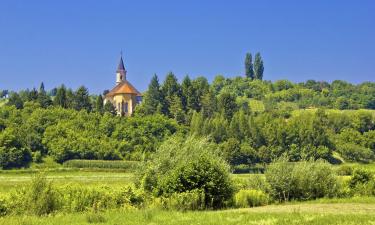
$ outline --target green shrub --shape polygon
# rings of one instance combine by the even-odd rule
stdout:
[[[267,182],[269,183],[271,195],[277,200],[281,201],[298,200],[307,200],[325,197],[332,197],[336,195],[338,190],[338,182],[331,165],[323,161],[304,161],[296,163],[291,163],[283,159],[269,165],[265,173]]]
[[[351,178],[349,182],[349,186],[352,188],[360,184],[365,184],[373,180],[373,175],[370,171],[363,169],[358,169],[358,168],[354,170],[353,175]]]
[[[201,190],[204,192],[206,208],[220,208],[225,206],[226,202],[231,199],[233,191],[232,183],[229,174],[229,167],[225,161],[219,156],[215,145],[211,144],[204,139],[199,139],[191,137],[187,139],[176,137],[165,142],[157,151],[151,160],[142,168],[141,175],[141,184],[145,191],[151,192],[158,197],[169,197],[175,193],[180,193],[189,192],[195,190]]]
[[[241,208],[251,207],[262,206],[267,205],[269,201],[269,196],[263,192],[259,190],[240,190],[239,192],[235,194],[234,198],[235,202],[235,206]]]
[[[350,143],[341,143],[336,146],[337,150],[341,154],[343,158],[349,161],[366,163],[370,162],[374,160],[375,156],[374,152],[370,149],[356,144]]]
[[[26,211],[32,214],[40,216],[41,215],[46,215],[51,213],[58,209],[59,205],[58,195],[52,186],[51,182],[47,181],[47,178],[42,174],[37,174],[33,179],[26,195],[26,200],[25,204],[27,207]]]

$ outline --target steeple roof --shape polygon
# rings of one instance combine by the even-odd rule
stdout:
[[[120,59],[117,69],[117,72],[124,71],[125,71],[125,68],[122,56],[122,53]]]

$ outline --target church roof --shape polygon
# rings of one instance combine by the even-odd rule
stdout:
[[[121,55],[119,64],[118,65],[117,71],[119,72],[120,71],[125,71],[125,68],[123,60],[122,55]]]
[[[119,94],[134,94],[138,96],[142,96],[142,95],[131,83],[126,80],[125,80],[115,86],[110,92],[106,94],[106,98],[107,96],[110,97]]]

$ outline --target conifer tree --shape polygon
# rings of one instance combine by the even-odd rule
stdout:
[[[255,79],[257,79],[262,80],[263,78],[264,67],[262,58],[259,52],[255,55],[254,66],[254,73]]]
[[[148,89],[146,93],[145,94],[142,104],[143,109],[145,114],[148,115],[156,113],[158,110],[159,105],[163,104],[162,103],[163,96],[161,91],[159,82],[158,77],[155,73],[148,87]]]
[[[217,102],[216,97],[212,91],[208,91],[205,95],[204,94],[201,100],[202,109],[201,110],[204,118],[212,117],[217,110]]]
[[[38,98],[38,91],[34,88],[29,92],[28,99],[30,101],[36,101]]]
[[[84,86],[80,86],[75,93],[74,104],[74,108],[77,110],[86,110],[87,112],[91,111],[92,108],[88,91]]]
[[[62,108],[66,108],[68,107],[67,100],[67,93],[66,89],[64,85],[61,85],[58,89],[57,87],[56,95],[53,101],[54,105],[64,107]]]
[[[181,95],[182,100],[182,104],[184,108],[185,111],[189,111],[187,110],[191,108],[191,106],[189,103],[191,102],[192,90],[192,86],[190,77],[187,75],[186,75],[183,80],[181,84],[181,89],[182,97]]]
[[[51,105],[52,105],[52,99],[51,101],[50,96],[48,96],[45,90],[44,83],[42,82],[39,89],[38,95],[38,99],[37,99],[41,107],[46,108]]]
[[[164,97],[163,101],[164,105],[163,113],[170,116],[170,107],[172,103],[174,96],[179,96],[177,97],[181,98],[181,89],[176,77],[171,71],[166,77],[161,89]]]
[[[252,56],[251,53],[247,53],[245,59],[245,74],[247,78],[254,79],[254,72],[252,60]]]
[[[96,98],[95,111],[99,113],[103,113],[103,108],[104,108],[103,104],[103,100],[102,95],[100,95]]]

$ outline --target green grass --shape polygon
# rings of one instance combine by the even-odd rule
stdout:
[[[203,211],[187,212],[165,211],[155,210],[151,209],[147,210],[118,210],[92,213],[94,212],[69,214],[59,214],[47,217],[25,216],[11,216],[0,218],[0,224],[30,225],[45,224],[87,224],[91,223],[104,224],[125,224],[129,225],[142,224],[161,224],[166,225],[179,224],[183,225],[192,224],[210,225],[233,224],[255,224],[274,225],[278,224],[282,225],[305,224],[317,225],[326,224],[372,224],[375,219],[375,205],[351,203],[338,203],[334,204],[305,204],[283,205],[277,205],[253,208],[216,211]]]
[[[63,163],[64,167],[73,168],[96,168],[117,169],[122,169],[132,171],[139,165],[139,161],[129,161],[117,160],[113,161],[103,160],[70,160]]]
[[[52,180],[56,185],[69,183],[76,184],[81,184],[87,186],[103,185],[114,186],[119,186],[128,184],[134,182],[134,174],[120,171],[82,170],[75,169],[75,170],[48,170],[44,172],[49,180]],[[24,172],[18,171],[11,171],[0,173],[0,192],[7,192],[13,189],[24,186],[27,184],[29,184],[32,178],[38,171],[29,172],[28,170],[24,170]]]

